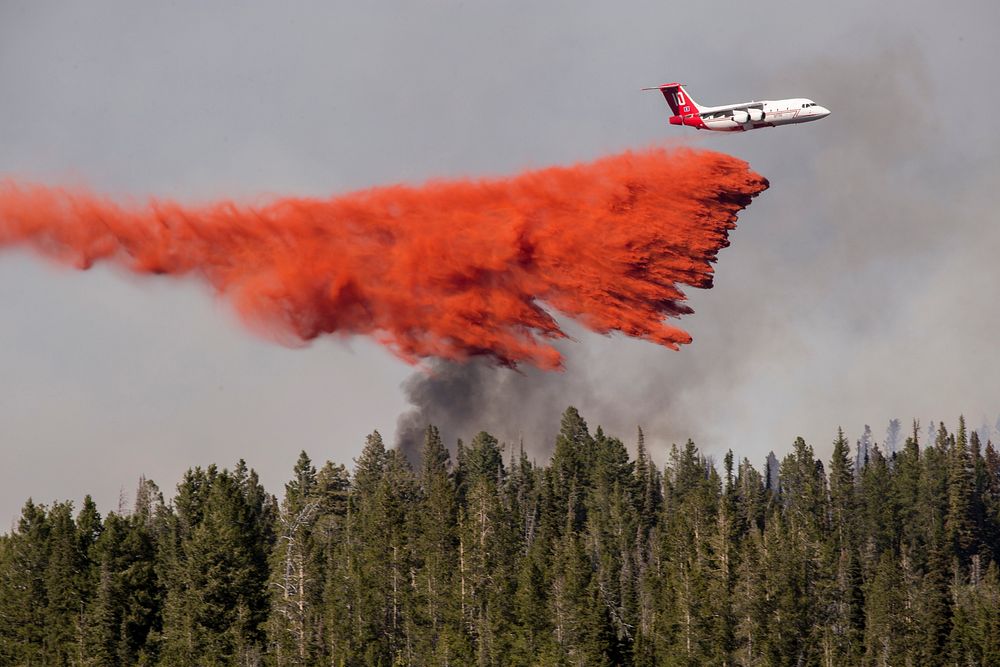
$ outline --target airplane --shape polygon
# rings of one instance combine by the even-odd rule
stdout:
[[[641,90],[660,90],[673,113],[669,120],[671,125],[682,125],[714,131],[742,131],[818,120],[830,115],[830,111],[809,99],[798,98],[770,101],[758,101],[711,107],[703,107],[695,102],[680,83],[669,83],[655,87],[645,88]]]

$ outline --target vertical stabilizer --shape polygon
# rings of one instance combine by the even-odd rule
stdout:
[[[695,102],[680,83],[671,83],[649,88],[645,88],[642,90],[659,90],[663,95],[674,116],[683,116],[700,113],[702,107]]]
[[[642,90],[659,90],[663,95],[673,114],[669,120],[671,125],[686,125],[705,130],[705,125],[700,115],[702,108],[690,96],[681,83],[668,83],[656,87],[646,88]]]

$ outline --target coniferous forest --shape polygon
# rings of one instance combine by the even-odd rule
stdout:
[[[1000,665],[1000,454],[959,421],[954,432],[941,425],[929,439],[916,426],[904,445],[887,452],[867,440],[854,448],[838,433],[830,461],[821,461],[801,438],[779,462],[710,461],[690,441],[654,465],[638,432],[634,460],[621,440],[589,428],[573,408],[564,412],[552,459],[543,466],[484,432],[449,453],[434,427],[427,429],[419,464],[413,467],[373,432],[352,469],[300,455],[281,498],[270,495],[241,460],[233,469],[190,469],[168,503],[153,481],[141,480],[133,506],[102,514],[88,497],[78,509],[64,501],[45,506],[28,501],[11,533],[0,538],[0,665],[635,665],[964,665]]]

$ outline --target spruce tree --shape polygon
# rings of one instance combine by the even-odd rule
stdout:
[[[834,442],[834,449],[831,457],[829,479],[829,489],[832,518],[832,526],[837,545],[837,551],[844,551],[850,549],[853,542],[850,530],[855,514],[855,500],[854,473],[849,453],[849,444],[841,428],[838,428],[837,437]]]
[[[80,539],[72,513],[71,502],[54,503],[48,514],[47,561],[44,577],[44,585],[46,596],[43,648],[44,659],[47,664],[58,665],[68,664],[73,656],[74,642],[78,633],[79,618],[88,586],[87,560],[81,549]]]
[[[192,488],[179,490],[178,496],[192,501],[187,509],[190,513],[176,530],[180,538],[168,580],[164,617],[163,659],[171,664],[184,665],[244,662],[260,654],[263,647],[263,625],[267,613],[266,564],[260,557],[268,546],[262,526],[255,523],[254,518],[263,515],[263,508],[249,505],[242,477],[210,467],[206,472],[192,470],[185,480]]]
[[[513,561],[520,549],[517,539],[519,530],[506,508],[502,493],[506,482],[506,473],[498,440],[486,432],[479,432],[465,451],[467,468],[467,494],[461,512],[459,536],[459,580],[461,612],[475,650],[475,660],[478,665],[499,665],[510,649],[511,637],[497,631],[513,618],[517,570]]]
[[[967,434],[964,417],[960,417],[957,437],[952,440],[948,455],[948,504],[945,522],[945,530],[951,551],[960,566],[966,567],[976,547],[974,529],[973,512],[974,473],[972,457],[969,450]]]
[[[410,578],[410,554],[407,543],[409,513],[416,491],[409,466],[402,454],[387,450],[378,431],[367,437],[365,446],[356,462],[347,517],[346,566],[346,584],[351,634],[334,657],[347,663],[368,665],[389,664],[396,660],[411,660],[416,647],[414,637],[409,632],[409,612],[412,608]]]
[[[0,574],[0,610],[0,654],[15,665],[45,664],[46,611],[48,606],[46,583],[46,573],[48,566],[50,527],[45,506],[36,504],[29,498],[23,507],[15,531],[5,539],[3,570]]]
[[[594,443],[585,421],[574,407],[569,407],[563,414],[551,464],[553,499],[556,505],[555,509],[562,516],[571,506],[575,511],[569,526],[574,530],[579,530],[586,522],[586,506],[582,499],[586,494],[591,482],[592,466],[594,459]]]
[[[461,640],[463,630],[459,609],[454,603],[456,596],[456,584],[454,576],[458,564],[457,507],[456,489],[449,470],[450,457],[437,429],[429,425],[426,430],[420,459],[419,494],[413,525],[412,550],[417,573],[414,582],[415,594],[418,607],[415,611],[418,628],[415,634],[417,662],[424,664],[454,663],[467,654],[467,648]]]
[[[866,598],[865,651],[866,662],[872,665],[887,666],[901,663],[905,644],[901,643],[899,611],[903,608],[903,600],[900,594],[901,584],[897,566],[891,552],[885,551],[880,556],[872,578],[867,587]]]

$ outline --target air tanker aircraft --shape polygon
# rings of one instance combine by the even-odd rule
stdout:
[[[808,99],[798,98],[770,101],[759,101],[711,107],[704,107],[697,104],[679,83],[670,83],[642,90],[660,90],[673,113],[669,120],[671,125],[683,125],[715,131],[739,131],[819,120],[829,115],[830,111]]]

